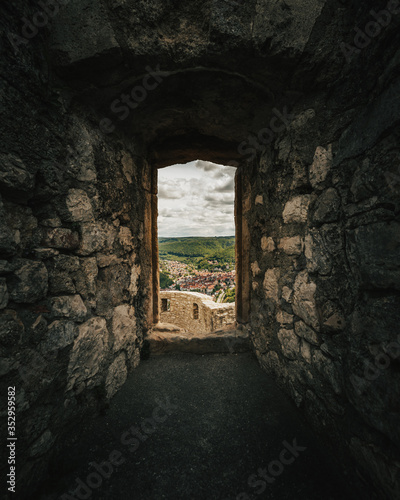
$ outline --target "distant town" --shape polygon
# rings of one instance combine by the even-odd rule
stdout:
[[[232,264],[226,263],[221,263],[216,260],[206,260],[207,266],[211,271],[204,269],[195,269],[193,265],[173,260],[160,260],[160,278],[164,276],[164,279],[160,279],[160,285],[162,290],[175,290],[204,293],[208,295],[217,302],[234,302],[235,298],[235,271]]]

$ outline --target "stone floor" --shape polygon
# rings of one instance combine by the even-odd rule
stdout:
[[[83,498],[115,500],[133,499],[142,500],[164,499],[239,500],[273,499],[280,500],[342,500],[360,498],[350,480],[321,442],[313,434],[292,402],[259,367],[252,353],[201,355],[181,353],[154,357],[142,362],[136,371],[131,374],[123,388],[113,399],[105,415],[84,423],[71,440],[59,463],[54,463],[58,476],[48,490],[33,498],[44,500]],[[102,465],[103,478],[96,471],[104,460],[110,463]],[[82,481],[77,493],[71,494],[77,485],[77,477]]]

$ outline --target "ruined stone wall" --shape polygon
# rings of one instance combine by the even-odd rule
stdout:
[[[160,291],[160,301],[164,299],[169,301],[169,311],[163,311],[162,307],[160,308],[161,314],[161,322],[172,324],[184,329],[189,333],[211,333],[222,328],[227,325],[235,323],[235,308],[234,304],[219,304],[215,302],[206,295],[199,293],[192,292],[166,291]],[[198,319],[194,319],[194,304],[198,305]]]

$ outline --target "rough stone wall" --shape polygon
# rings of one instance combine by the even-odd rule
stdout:
[[[161,311],[161,323],[167,323],[172,324],[184,329],[189,333],[211,333],[222,328],[227,325],[235,323],[235,308],[234,304],[219,304],[210,299],[207,295],[193,292],[165,291],[160,291],[160,300],[164,299],[169,300],[170,311]],[[198,307],[198,319],[194,319],[193,312],[193,306],[195,303]]]
[[[55,90],[46,69],[46,51],[39,33],[27,45],[23,44],[17,54],[9,51],[1,57],[2,118],[0,129],[0,391],[5,395],[7,386],[15,386],[17,397],[18,473],[19,492],[29,493],[38,480],[45,478],[48,464],[61,434],[75,425],[83,415],[103,407],[125,381],[128,371],[138,364],[145,322],[143,311],[145,291],[139,295],[144,218],[145,175],[140,172],[147,165],[135,158],[130,145],[118,140],[109,141],[89,117],[84,118],[61,89]],[[1,23],[17,34],[23,12],[28,17],[36,12],[14,6],[14,11],[5,13]],[[2,29],[2,45],[8,44],[7,31]],[[4,437],[6,420],[2,412],[1,431]]]
[[[22,17],[32,20],[38,9],[36,2],[2,2],[0,21],[1,50],[0,195],[0,292],[1,392],[9,385],[18,386],[20,484],[34,486],[36,478],[44,478],[51,450],[61,432],[74,424],[85,411],[99,407],[122,382],[129,367],[135,365],[151,306],[152,271],[149,257],[150,171],[146,161],[164,139],[194,132],[202,137],[201,146],[213,147],[213,139],[235,142],[234,150],[251,185],[251,205],[244,207],[250,234],[250,261],[253,275],[251,325],[254,346],[262,366],[275,374],[318,430],[322,428],[337,446],[352,453],[361,469],[389,499],[400,496],[398,475],[399,451],[399,377],[397,349],[399,314],[399,51],[399,16],[393,15],[391,22],[348,62],[339,46],[341,40],[354,45],[354,26],[364,29],[371,20],[370,9],[386,8],[387,1],[291,0],[273,2],[216,0],[209,2],[71,0],[63,3],[51,23],[21,43],[9,33],[21,35]],[[148,75],[147,65],[160,68],[160,82],[124,121],[111,107],[123,92],[134,93]],[[271,131],[267,129],[285,109],[295,116]],[[99,125],[104,117],[111,117],[116,132],[102,135]],[[173,161],[179,147],[168,152]]]
[[[252,209],[249,214],[253,240],[252,262],[253,280],[251,325],[256,353],[262,366],[274,374],[300,407],[305,410],[313,425],[342,446],[343,455],[349,452],[382,490],[382,496],[396,499],[400,493],[399,444],[400,418],[398,408],[400,393],[399,359],[400,257],[399,185],[394,175],[399,165],[399,107],[400,81],[381,78],[379,91],[365,104],[353,107],[341,121],[339,129],[325,114],[314,107],[294,109],[294,118],[285,135],[277,140],[271,149],[262,155],[252,178]],[[315,138],[315,130],[322,131],[319,138]],[[344,92],[344,87],[337,89],[337,93]]]

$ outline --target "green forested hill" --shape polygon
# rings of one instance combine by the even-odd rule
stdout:
[[[235,236],[228,237],[195,237],[173,238],[159,238],[159,253],[161,258],[175,260],[195,259],[199,258],[216,259],[221,259],[227,262],[233,262],[235,257]]]

